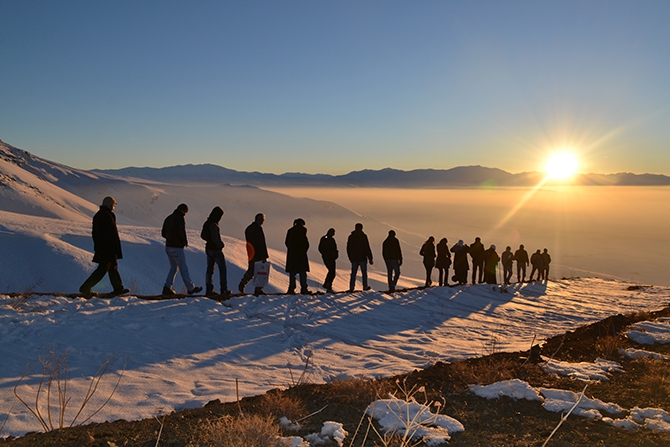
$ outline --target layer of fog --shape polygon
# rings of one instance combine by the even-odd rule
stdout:
[[[552,278],[592,275],[647,284],[670,285],[667,257],[670,241],[667,226],[670,219],[670,187],[628,187],[547,187],[537,190],[523,188],[423,190],[414,189],[344,188],[278,188],[272,190],[290,195],[335,202],[367,218],[385,223],[388,227],[401,230],[403,247],[406,259],[403,270],[416,277],[421,277],[422,268],[418,250],[429,235],[448,238],[450,245],[462,238],[468,244],[478,235],[486,245],[495,244],[500,254],[508,244],[515,249],[523,243],[528,251],[547,248],[553,257],[551,274]],[[381,257],[381,245],[386,232],[368,232],[377,256]],[[351,228],[343,228],[341,234],[342,244]]]

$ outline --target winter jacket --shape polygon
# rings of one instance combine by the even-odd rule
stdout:
[[[544,264],[543,259],[541,254],[536,252],[531,256],[531,260],[530,260],[533,267],[539,268],[543,268]]]
[[[166,240],[166,247],[183,248],[188,245],[185,227],[185,222],[184,213],[177,209],[163,221],[162,235]]]
[[[318,250],[321,254],[324,261],[334,261],[339,257],[339,253],[336,242],[334,238],[327,235],[324,235],[320,240]]]
[[[372,262],[373,258],[372,253],[367,235],[361,230],[354,230],[349,236],[347,242],[347,254],[350,262],[363,262],[368,261]]]
[[[490,248],[485,251],[484,258],[485,263],[484,270],[484,281],[489,284],[497,284],[496,275],[496,271],[500,258],[494,248]]]
[[[266,260],[269,256],[267,249],[264,233],[261,225],[253,221],[245,230],[246,247],[249,261],[253,261],[254,262],[262,260]]]
[[[201,236],[206,242],[205,249],[211,251],[221,251],[225,245],[222,240],[220,234],[220,228],[219,223],[215,221],[208,220],[203,224],[203,228],[201,232]]]
[[[382,256],[384,260],[397,260],[402,262],[402,253],[399,241],[397,237],[389,235],[384,241],[382,245]]]
[[[514,254],[514,258],[516,259],[518,265],[528,265],[529,263],[529,259],[528,254],[526,250],[521,248],[517,250],[516,250]]]
[[[286,232],[285,244],[287,248],[286,263],[285,268],[286,272],[307,272],[310,270],[307,252],[309,248],[309,244],[307,236],[307,229],[303,226],[295,225]]]
[[[467,255],[471,248],[467,245],[459,245],[457,244],[452,247],[450,251],[454,253],[454,257],[453,266],[456,271],[465,271],[469,270],[469,265]]]
[[[484,262],[485,258],[485,251],[483,243],[474,241],[470,246],[469,252],[471,256],[473,263],[480,263]]]
[[[122,258],[122,253],[120,241],[116,224],[116,217],[112,210],[106,207],[101,206],[99,211],[94,215],[92,223],[92,236],[94,244],[94,253],[93,262],[100,263],[105,263],[113,260]]]
[[[423,261],[424,265],[429,266],[434,266],[435,264],[436,252],[434,243],[425,242],[420,250],[419,254],[423,257]]]
[[[515,258],[511,251],[504,251],[502,255],[502,265],[509,268],[513,266],[513,262]]]
[[[451,255],[448,247],[446,243],[438,243],[436,247],[437,252],[437,256],[435,265],[438,269],[449,268],[452,262],[451,259]]]

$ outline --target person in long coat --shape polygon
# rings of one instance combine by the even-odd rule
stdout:
[[[497,268],[500,258],[496,251],[496,245],[491,245],[486,251],[485,249],[484,278],[485,283],[490,284],[497,284],[497,280],[496,276],[497,272]]]
[[[432,278],[431,280],[432,270],[435,265],[436,252],[434,243],[435,239],[433,236],[430,236],[426,242],[422,246],[419,253],[423,258],[423,262],[426,272],[426,276],[425,287],[428,287],[432,285]]]
[[[119,295],[130,291],[124,287],[119,273],[117,260],[122,258],[122,252],[120,240],[116,223],[116,218],[113,211],[116,205],[116,200],[109,196],[104,198],[99,210],[93,217],[92,226],[92,236],[94,244],[94,253],[93,262],[98,263],[98,266],[80,287],[79,290],[84,297],[88,297],[92,296],[92,289],[107,273],[113,289],[113,294]]]
[[[336,276],[336,261],[339,257],[339,253],[336,242],[334,238],[335,232],[335,228],[330,228],[324,236],[320,240],[318,250],[322,256],[322,259],[324,264],[328,270],[326,277],[323,284],[324,289],[329,293],[333,292],[332,287],[333,281]]]
[[[452,265],[451,254],[448,247],[448,241],[446,238],[442,238],[436,247],[437,255],[436,259],[435,266],[438,270],[439,274],[438,282],[439,286],[448,286],[448,275],[449,267]]]
[[[307,236],[307,230],[305,227],[305,222],[302,218],[298,218],[293,222],[293,226],[287,232],[285,242],[287,248],[286,263],[285,269],[289,276],[289,284],[287,294],[295,294],[296,282],[296,275],[300,276],[301,294],[309,294],[307,282],[307,272],[310,270],[307,252],[309,248],[309,242]]]
[[[469,268],[468,258],[467,256],[469,252],[469,246],[462,241],[464,240],[459,240],[450,250],[454,255],[454,259],[453,263],[454,269],[454,276],[451,278],[460,285],[463,285],[467,283],[467,276]]]

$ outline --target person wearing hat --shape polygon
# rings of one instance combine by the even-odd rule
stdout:
[[[117,260],[122,258],[122,253],[115,215],[113,211],[116,205],[116,200],[109,196],[104,198],[98,212],[94,215],[92,223],[92,236],[94,244],[94,253],[93,262],[98,263],[98,267],[81,286],[78,291],[85,297],[91,297],[92,293],[91,289],[102,280],[107,273],[113,289],[112,295],[118,295],[129,292],[129,289],[124,288],[118,269]]]
[[[296,275],[300,276],[301,294],[309,294],[307,282],[307,272],[310,270],[307,252],[309,248],[309,242],[307,236],[307,230],[305,227],[305,222],[301,217],[294,220],[293,225],[287,232],[285,242],[287,250],[285,270],[289,275],[289,284],[287,294],[295,294],[296,282]]]
[[[177,272],[180,272],[183,282],[187,289],[189,295],[195,294],[202,291],[202,287],[196,286],[192,281],[187,267],[184,249],[188,244],[185,228],[185,216],[188,211],[188,206],[182,202],[164,221],[162,228],[162,235],[166,240],[166,245],[165,249],[168,259],[170,267],[162,292],[163,295],[174,295],[175,293],[172,288]]]

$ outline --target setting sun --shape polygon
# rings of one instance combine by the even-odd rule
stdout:
[[[578,162],[576,158],[572,153],[566,152],[559,152],[551,155],[545,166],[545,172],[547,173],[547,177],[553,179],[565,179],[569,178],[575,174],[578,167]]]

